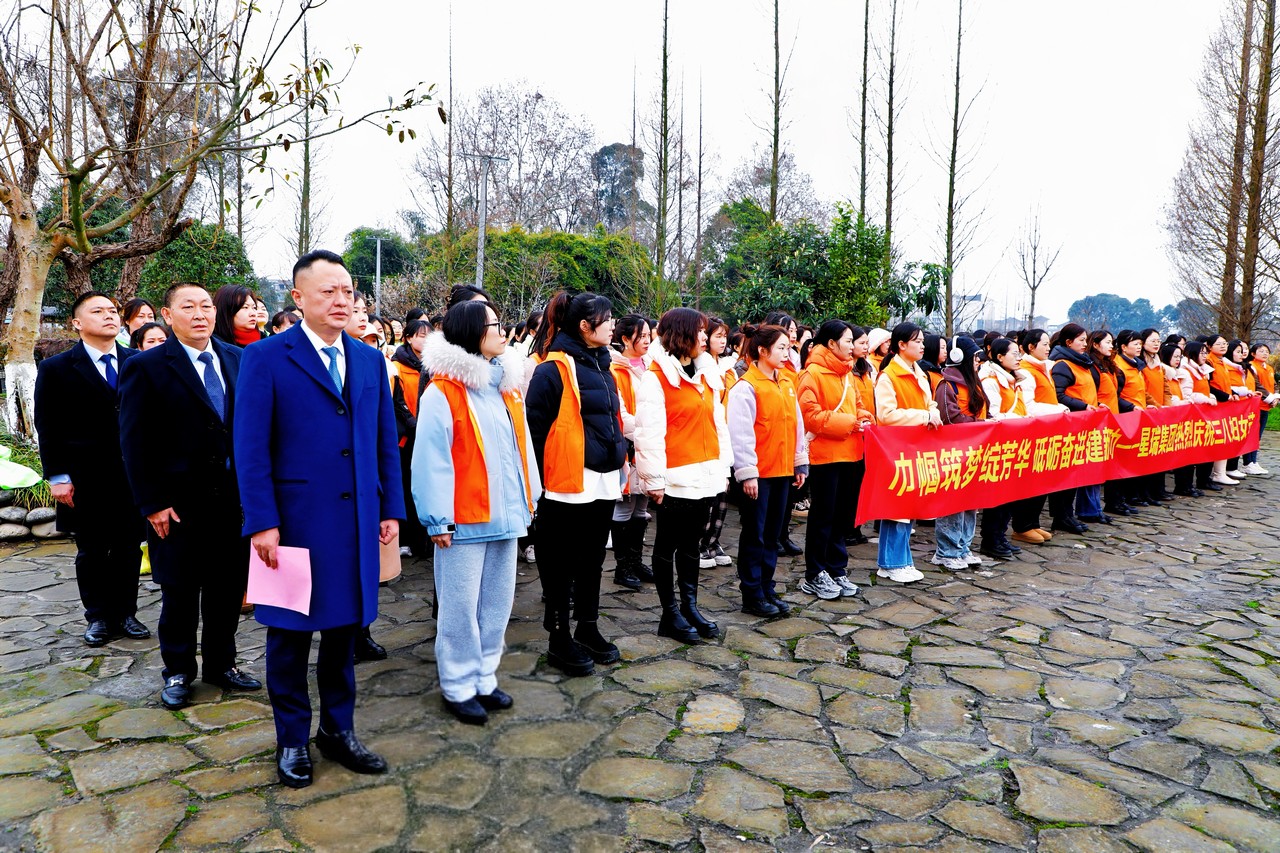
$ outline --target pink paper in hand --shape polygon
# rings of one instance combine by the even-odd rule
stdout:
[[[308,548],[277,546],[277,568],[273,570],[264,563],[251,545],[247,597],[249,603],[279,607],[309,615],[312,586],[311,567]]]

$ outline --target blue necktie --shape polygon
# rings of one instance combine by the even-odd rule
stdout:
[[[105,380],[112,389],[116,390],[118,386],[118,375],[116,370],[113,365],[114,356],[110,354],[105,354],[100,357],[100,362],[105,365]]]
[[[203,381],[209,398],[220,419],[225,421],[225,395],[220,381],[213,366],[213,355],[209,352],[205,352],[198,355],[198,360],[204,365],[203,372]]]
[[[339,352],[338,348],[334,346],[322,347],[322,351],[329,359],[328,370],[329,374],[335,385],[339,394],[341,394],[343,389],[343,380],[339,370],[337,361]]]

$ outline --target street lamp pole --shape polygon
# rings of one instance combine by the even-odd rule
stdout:
[[[479,214],[475,285],[479,289],[483,289],[485,252],[487,220],[487,196],[489,171],[491,162],[496,161],[506,162],[508,158],[493,155],[462,152],[460,156],[478,159],[482,162],[481,182],[479,200]]]
[[[382,237],[374,235],[368,235],[365,239],[372,239],[376,241],[375,271],[375,291],[374,295],[375,301],[375,314],[381,316],[381,249]]]

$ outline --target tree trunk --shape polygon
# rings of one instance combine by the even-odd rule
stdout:
[[[0,190],[4,194],[16,247],[16,270],[12,317],[5,338],[6,349],[4,371],[7,394],[4,416],[6,426],[11,433],[36,438],[34,423],[34,386],[36,371],[34,348],[39,335],[41,310],[46,279],[57,250],[53,242],[40,232],[35,207],[29,195],[12,191],[12,186]]]
[[[1269,96],[1272,83],[1275,38],[1276,0],[1266,0],[1261,57],[1252,135],[1252,144],[1247,195],[1247,207],[1239,318],[1236,331],[1246,341],[1253,335],[1255,321],[1254,297],[1261,229],[1261,215],[1266,150],[1268,138]]]
[[[777,211],[779,176],[780,117],[781,93],[780,45],[779,22],[779,0],[774,0],[774,61],[773,112],[770,184],[769,217],[771,223],[777,221]]]
[[[870,0],[866,0],[864,11],[864,32],[861,97],[860,152],[860,190],[859,213],[860,220],[866,220],[867,170],[867,116],[868,82],[869,31]]]
[[[1240,64],[1240,79],[1238,84],[1235,132],[1233,146],[1231,178],[1227,204],[1226,242],[1221,292],[1218,311],[1220,333],[1232,338],[1236,332],[1237,320],[1235,291],[1238,266],[1240,219],[1241,210],[1244,205],[1244,166],[1250,94],[1251,64],[1254,0],[1246,0]]]
[[[126,259],[121,273],[117,297],[121,304],[125,303],[136,295],[139,287],[142,270],[148,260],[148,256],[139,256]],[[150,208],[131,223],[130,240],[143,239],[154,235]],[[70,269],[68,269],[69,279],[68,284],[71,285],[70,276]],[[72,293],[84,292],[72,289]]]
[[[881,282],[882,286],[887,286],[891,270],[892,258],[892,224],[894,185],[893,158],[895,80],[896,64],[896,36],[898,0],[893,0],[891,7],[889,62],[887,82],[886,164],[886,186],[884,252],[882,261]]]
[[[958,0],[956,53],[954,87],[953,118],[950,156],[949,161],[946,223],[945,294],[945,332],[948,337],[954,336],[953,274],[955,262],[954,253],[954,234],[955,218],[956,172],[960,111],[961,53],[963,29],[963,0]]]
[[[665,279],[666,227],[668,196],[669,142],[668,91],[669,70],[668,35],[668,0],[664,0],[663,5],[660,113],[659,120],[658,183],[658,194],[655,230],[655,267],[660,284]]]

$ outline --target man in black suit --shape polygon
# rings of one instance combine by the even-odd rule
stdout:
[[[215,310],[210,294],[198,284],[176,284],[167,291],[162,314],[172,333],[167,342],[132,359],[121,375],[120,435],[125,467],[138,509],[147,520],[153,577],[163,591],[158,631],[165,678],[161,702],[172,710],[187,706],[192,682],[197,674],[196,631],[203,616],[201,646],[204,681],[231,690],[257,690],[262,684],[236,667],[235,635],[248,576],[249,543],[241,533],[241,506],[232,455],[232,418],[242,349],[212,338]]]
[[[77,298],[72,307],[72,325],[81,340],[70,349],[41,363],[34,389],[35,417],[44,474],[50,483],[57,506],[57,529],[76,535],[76,578],[88,626],[83,638],[89,646],[102,646],[114,637],[147,638],[151,632],[135,618],[144,527],[129,492],[120,452],[118,376],[122,365],[138,353],[115,344],[121,321],[114,301],[93,291]]]

